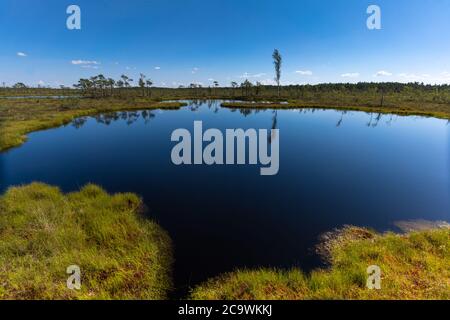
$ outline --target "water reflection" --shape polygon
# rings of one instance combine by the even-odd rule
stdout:
[[[306,270],[317,266],[320,262],[311,252],[320,234],[346,224],[371,227],[381,231],[391,229],[392,222],[418,219],[447,220],[450,209],[448,165],[449,122],[439,119],[339,110],[302,108],[296,109],[233,109],[220,107],[221,101],[194,100],[185,108],[175,111],[141,110],[108,113],[75,119],[70,126],[32,133],[26,144],[0,156],[3,167],[0,189],[40,180],[58,186],[65,191],[73,191],[90,182],[101,185],[109,192],[133,192],[140,195],[149,208],[146,214],[168,231],[175,247],[174,281],[177,288],[184,288],[237,268],[257,268],[261,267],[288,268],[298,266]],[[261,177],[254,166],[174,166],[170,159],[173,144],[169,137],[175,128],[192,128],[194,119],[203,121],[206,127],[215,127],[223,132],[229,128],[280,129],[280,172],[277,176]],[[75,134],[75,128],[82,128]]]
[[[87,117],[83,117],[75,119],[72,122],[72,126],[76,128],[76,129],[80,129],[86,122],[87,121]]]
[[[108,126],[112,123],[118,121],[125,121],[127,125],[131,125],[137,122],[142,117],[144,124],[148,124],[150,121],[156,117],[155,111],[147,110],[141,111],[132,111],[110,112],[101,114],[90,117],[95,119],[98,124],[103,124]],[[72,121],[71,125],[77,129],[79,129],[84,126],[87,121],[89,117],[81,117]]]
[[[97,123],[107,125],[120,120],[125,121],[127,125],[132,125],[142,118],[144,123],[147,124],[156,117],[155,110],[144,110],[140,111],[131,111],[109,112],[97,115],[92,117]],[[400,116],[393,114],[388,114],[343,110],[334,110],[335,113],[339,115],[336,125],[337,129],[345,124],[345,117],[351,116],[355,113],[363,113],[368,116],[365,126],[371,128],[376,128],[384,119],[387,126],[391,126]],[[235,113],[237,112],[245,117],[252,115],[256,115],[260,113],[268,112],[272,113],[272,120],[271,129],[278,129],[278,114],[279,110],[275,109],[257,108],[225,108],[228,112]],[[216,115],[221,110],[225,110],[221,106],[222,101],[216,100],[187,100],[188,106],[186,109],[192,112],[198,112],[201,106],[205,106]],[[283,111],[301,114],[312,114],[329,110],[328,108],[300,108],[298,109],[287,109]],[[72,121],[73,127],[79,129],[85,124],[89,117],[81,117]],[[420,119],[420,116],[409,116],[410,119]],[[450,125],[450,119],[446,124]],[[269,136],[269,142],[272,140]]]
[[[271,129],[273,130],[277,129],[278,119],[278,112],[279,111],[275,110],[273,112],[272,122],[272,126]],[[276,137],[276,133],[275,131],[271,131],[271,133],[268,139],[269,144],[273,143],[272,142]]]
[[[214,113],[218,113],[220,108],[220,102],[217,100],[209,100],[208,102],[207,100],[207,105],[208,109],[212,110]]]
[[[100,124],[110,125],[113,122],[121,120],[125,121],[127,125],[132,125],[142,118],[144,123],[147,124],[156,117],[155,110],[144,110],[142,111],[132,111],[110,112],[94,116],[91,116]],[[401,116],[393,114],[386,114],[361,111],[337,110],[333,111],[339,115],[336,125],[337,129],[345,124],[345,118],[356,113],[364,113],[368,117],[365,126],[371,128],[377,128],[382,121],[389,127]],[[278,114],[279,110],[275,109],[261,108],[225,108],[228,112],[235,113],[237,112],[245,117],[247,117],[268,111],[272,113],[272,129],[277,129],[278,119]],[[216,115],[223,109],[221,106],[222,101],[218,100],[203,100],[197,99],[195,100],[187,100],[188,107],[185,109],[194,112],[198,112],[201,106],[205,106]],[[296,109],[284,109],[282,110],[300,114],[312,114],[329,110],[328,108],[300,108]],[[84,125],[89,117],[81,117],[72,121],[72,126],[78,129]],[[416,116],[407,116],[411,119],[419,119],[424,117]],[[445,124],[450,126],[450,119]],[[272,138],[269,137],[269,144]]]

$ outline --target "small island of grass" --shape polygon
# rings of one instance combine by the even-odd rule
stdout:
[[[450,229],[446,228],[419,231],[401,235],[392,233],[381,235],[367,229],[352,227],[347,227],[340,231],[327,234],[322,244],[318,246],[318,251],[326,257],[330,264],[328,269],[315,270],[308,275],[297,269],[286,271],[267,269],[251,271],[239,271],[221,276],[195,288],[191,294],[191,299],[208,300],[268,300],[355,299],[359,300],[382,299],[396,300],[409,299],[441,299],[446,300],[450,298]],[[368,275],[367,268],[373,265],[380,266],[382,273],[380,290],[369,290],[366,285]]]
[[[172,287],[171,269],[172,253],[170,238],[161,228],[149,219],[140,216],[142,205],[140,198],[130,193],[110,195],[96,185],[87,185],[78,192],[63,194],[58,188],[39,183],[34,183],[30,185],[10,188],[0,199],[0,299],[64,299],[167,299]],[[400,234],[390,233],[380,234],[364,228],[348,227],[325,234],[316,251],[330,263],[328,268],[313,270],[309,275],[298,269],[285,270],[267,269],[238,271],[220,276],[194,288],[188,298],[202,300],[280,300],[315,299],[355,299],[359,300],[382,299],[450,299],[450,228],[446,225]],[[67,266],[79,265],[81,272],[81,290],[72,290],[67,287]],[[374,265],[381,269],[381,290],[369,290],[366,286],[368,276],[367,268]]]
[[[27,186],[10,188],[0,199],[0,299],[65,299],[165,299],[172,284],[170,273],[172,259],[170,238],[159,226],[147,219],[140,217],[141,200],[135,195],[129,193],[110,195],[95,185],[88,185],[77,192],[63,195],[58,188],[38,183],[34,183]],[[67,286],[67,280],[70,275],[66,273],[67,268],[73,265],[79,266],[81,273],[81,290],[70,290]]]

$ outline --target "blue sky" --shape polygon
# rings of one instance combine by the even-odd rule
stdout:
[[[50,0],[44,1],[0,0],[0,82],[11,84],[20,81],[35,86],[39,83],[51,86],[72,85],[81,77],[88,77],[99,73],[116,78],[125,73],[136,80],[140,72],[151,78],[157,86],[176,86],[195,82],[208,86],[213,79],[226,86],[232,81],[241,82],[247,79],[269,84],[273,82],[272,50],[278,47],[284,58],[282,80],[284,84],[335,82],[381,81],[416,81],[430,83],[450,83],[450,1],[446,0],[347,0],[343,1],[321,0],[111,0]],[[81,30],[67,30],[66,25],[66,9],[71,3],[81,7]],[[380,5],[382,30],[368,30],[366,8],[372,4]]]

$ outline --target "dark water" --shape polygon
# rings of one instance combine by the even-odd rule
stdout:
[[[307,270],[318,265],[320,260],[311,251],[321,233],[346,224],[372,227],[381,230],[393,229],[396,221],[413,219],[450,220],[449,147],[450,126],[443,120],[427,118],[407,117],[327,110],[241,112],[220,108],[218,102],[195,105],[176,111],[132,112],[82,119],[70,126],[29,134],[29,142],[0,156],[3,165],[2,192],[7,186],[39,181],[59,186],[65,191],[75,190],[89,182],[100,184],[110,192],[130,191],[140,194],[149,208],[148,215],[168,231],[175,245],[175,280],[179,292],[212,276],[239,268],[299,266]],[[176,166],[171,163],[171,132],[178,127],[192,129],[194,120],[202,120],[204,128],[244,128],[269,129],[275,124],[280,130],[280,170],[278,176],[259,176],[259,166]]]

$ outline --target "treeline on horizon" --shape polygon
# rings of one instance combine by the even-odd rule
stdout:
[[[56,95],[80,96],[90,98],[105,98],[112,97],[116,98],[145,97],[153,99],[182,98],[206,98],[243,99],[300,100],[307,101],[337,98],[335,99],[353,97],[357,103],[359,99],[369,99],[379,101],[389,97],[408,101],[419,101],[450,104],[450,84],[435,85],[419,83],[409,83],[387,82],[332,83],[296,85],[282,85],[278,96],[278,85],[264,85],[258,82],[254,83],[246,80],[241,83],[232,82],[227,86],[222,86],[216,81],[210,87],[192,83],[187,87],[181,86],[177,88],[153,87],[153,82],[142,74],[137,82],[125,75],[116,80],[99,75],[86,79],[81,79],[72,88],[62,86],[58,88],[35,88],[29,87],[22,83],[18,83],[11,87],[0,87],[0,96]]]

